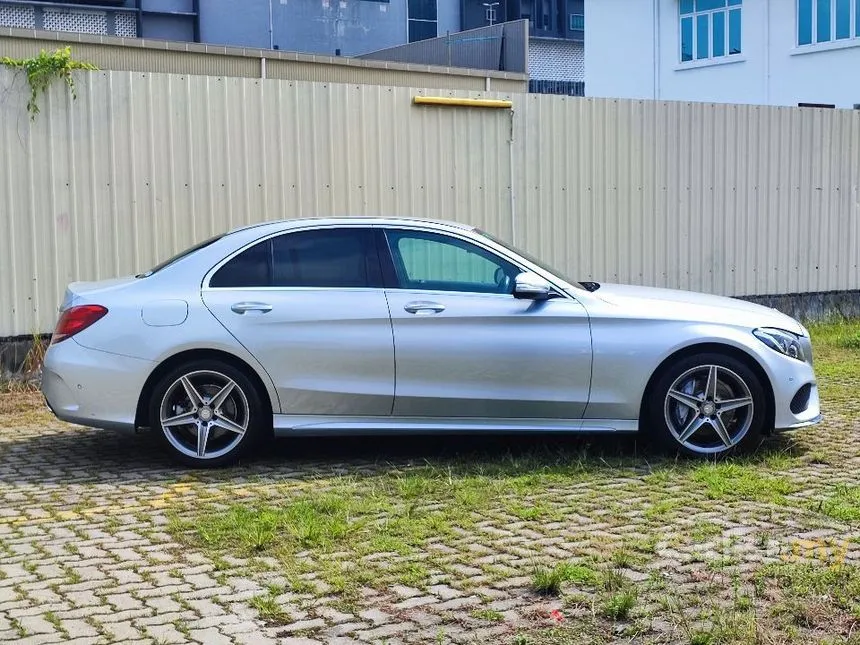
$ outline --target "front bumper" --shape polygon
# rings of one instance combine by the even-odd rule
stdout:
[[[134,431],[138,398],[147,377],[154,367],[152,362],[83,347],[71,338],[49,348],[44,361],[42,380],[42,392],[50,409],[59,419],[72,423],[94,427],[127,431]]]
[[[774,401],[774,426],[776,430],[791,430],[818,424],[822,419],[819,395],[815,374],[811,362],[799,361],[769,350],[763,354],[767,361],[765,366],[773,389]],[[805,386],[810,390],[801,397],[797,396]],[[795,397],[802,398],[803,403],[799,408]],[[811,347],[809,347],[807,355],[811,357]]]
[[[785,432],[799,429],[815,425],[821,422],[824,418],[821,413],[814,418],[808,421],[800,422],[793,425],[781,428],[776,428],[775,431],[780,432]]]

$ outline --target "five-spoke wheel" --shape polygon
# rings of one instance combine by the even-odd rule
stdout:
[[[721,455],[743,448],[753,443],[760,434],[764,422],[766,402],[759,378],[747,365],[729,356],[714,354],[704,354],[686,358],[668,367],[659,377],[654,387],[648,393],[646,422],[656,430],[656,435],[663,443],[696,455]]]
[[[155,388],[151,403],[151,419],[157,420],[156,428],[175,456],[185,463],[197,466],[220,466],[234,461],[252,445],[259,434],[258,430],[262,416],[259,395],[253,385],[243,373],[230,365],[216,361],[196,361],[172,371],[163,378]]]

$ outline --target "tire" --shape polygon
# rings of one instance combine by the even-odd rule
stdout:
[[[759,444],[768,415],[768,402],[763,385],[755,372],[742,362],[728,355],[708,352],[683,358],[664,369],[646,395],[644,420],[653,442],[666,451],[702,458],[718,458],[745,452]]]
[[[188,362],[171,370],[155,385],[150,402],[150,416],[152,428],[174,459],[186,465],[198,468],[213,468],[227,466],[252,453],[264,436],[267,410],[255,385],[242,371],[225,362],[207,359]],[[200,436],[199,428],[204,428],[204,436]]]

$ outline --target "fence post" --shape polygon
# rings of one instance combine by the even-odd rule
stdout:
[[[447,60],[447,67],[451,67],[452,58],[451,55],[451,41],[450,30],[446,30],[446,38]]]

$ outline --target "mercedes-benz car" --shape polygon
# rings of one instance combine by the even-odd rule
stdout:
[[[809,333],[799,322],[770,308],[735,299],[675,290],[578,281],[481,230],[458,223],[391,218],[287,219],[245,227],[206,240],[138,276],[68,285],[44,364],[42,389],[50,409],[62,420],[95,428],[154,431],[178,460],[193,466],[220,466],[236,461],[274,435],[515,432],[643,433],[666,449],[701,456],[720,456],[748,448],[773,429],[796,429],[821,420]]]

